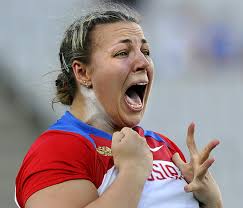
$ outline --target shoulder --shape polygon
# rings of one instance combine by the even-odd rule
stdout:
[[[94,156],[95,152],[95,148],[93,144],[86,138],[80,135],[70,132],[61,131],[55,130],[48,130],[38,137],[32,145],[26,155],[21,166],[20,171],[21,172],[28,170],[29,174],[40,170],[56,168],[63,168],[63,169],[67,168],[67,164],[75,163],[75,167],[76,165],[78,169],[78,166],[85,162],[87,163],[91,161]]]
[[[35,141],[31,146],[24,159],[23,164],[27,162],[28,165],[31,160],[37,159],[40,160],[39,163],[45,163],[48,161],[58,158],[58,160],[70,160],[70,162],[81,154],[87,155],[93,153],[95,149],[94,145],[85,137],[71,132],[60,131],[56,130],[48,130],[38,137]]]
[[[65,149],[72,148],[73,150],[78,149],[81,147],[85,147],[91,150],[95,148],[92,142],[86,137],[72,132],[68,132],[60,130],[48,130],[39,136],[30,148],[29,152],[44,150],[48,150],[49,149],[53,151],[51,152],[54,152],[60,149]]]
[[[21,207],[30,196],[37,191],[49,186],[51,186],[66,181],[76,179],[84,179],[96,183],[92,174],[94,167],[95,150],[94,146],[89,140],[82,136],[71,132],[48,130],[38,137],[32,145],[26,155],[22,163],[16,178],[16,197]]]

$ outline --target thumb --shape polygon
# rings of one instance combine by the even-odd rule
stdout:
[[[181,158],[179,154],[180,153],[176,153],[172,156],[172,160],[177,167],[181,170],[182,170],[185,164],[185,163]]]
[[[186,193],[190,192],[194,192],[198,190],[198,185],[195,183],[193,182],[189,184],[184,187],[185,192],[188,192]]]

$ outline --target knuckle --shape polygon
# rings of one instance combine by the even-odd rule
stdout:
[[[120,132],[116,131],[118,132],[114,132],[112,136],[114,137],[118,136]]]
[[[198,156],[199,155],[193,154],[191,156],[191,160],[193,163],[197,163],[199,159]]]
[[[118,132],[114,132],[116,133],[113,133],[112,137],[113,139],[117,139],[120,133]]]
[[[129,132],[130,130],[131,129],[127,127],[123,127],[121,131],[123,134],[124,132],[124,134]]]
[[[210,145],[207,145],[205,148],[205,152],[210,152],[212,148]]]

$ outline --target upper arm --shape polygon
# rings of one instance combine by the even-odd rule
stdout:
[[[50,134],[44,138],[40,138],[30,150],[24,160],[16,179],[16,198],[19,206],[23,208],[27,200],[36,193],[46,193],[46,189],[48,191],[53,189],[57,190],[61,189],[72,186],[78,183],[80,183],[85,186],[89,180],[90,187],[95,187],[97,190],[97,185],[94,173],[95,158],[92,144],[89,145],[84,139],[74,136],[66,134],[54,134]],[[86,190],[86,185],[83,189],[81,186],[80,190]]]
[[[42,207],[49,208],[80,208],[85,207],[85,206],[98,198],[98,193],[96,187],[90,181],[86,180],[72,180],[51,186],[48,187],[38,191],[29,197],[25,205],[25,208],[44,208]]]

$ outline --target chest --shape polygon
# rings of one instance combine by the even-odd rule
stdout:
[[[174,164],[171,159],[173,154],[169,147],[165,143],[156,141],[149,138],[148,137],[147,142],[153,155],[153,168],[151,174],[145,183],[138,207],[143,208],[175,207],[182,208],[198,208],[198,202],[196,201],[191,193],[185,193],[184,188],[186,182],[183,178],[180,171]],[[102,195],[104,192],[112,183],[116,178],[119,173],[115,167],[113,161],[111,149],[111,141],[104,141],[100,140],[96,142],[97,159],[98,161],[98,166],[96,170],[98,175],[102,172],[100,179],[98,190],[99,195]],[[128,180],[132,181],[133,177]]]

